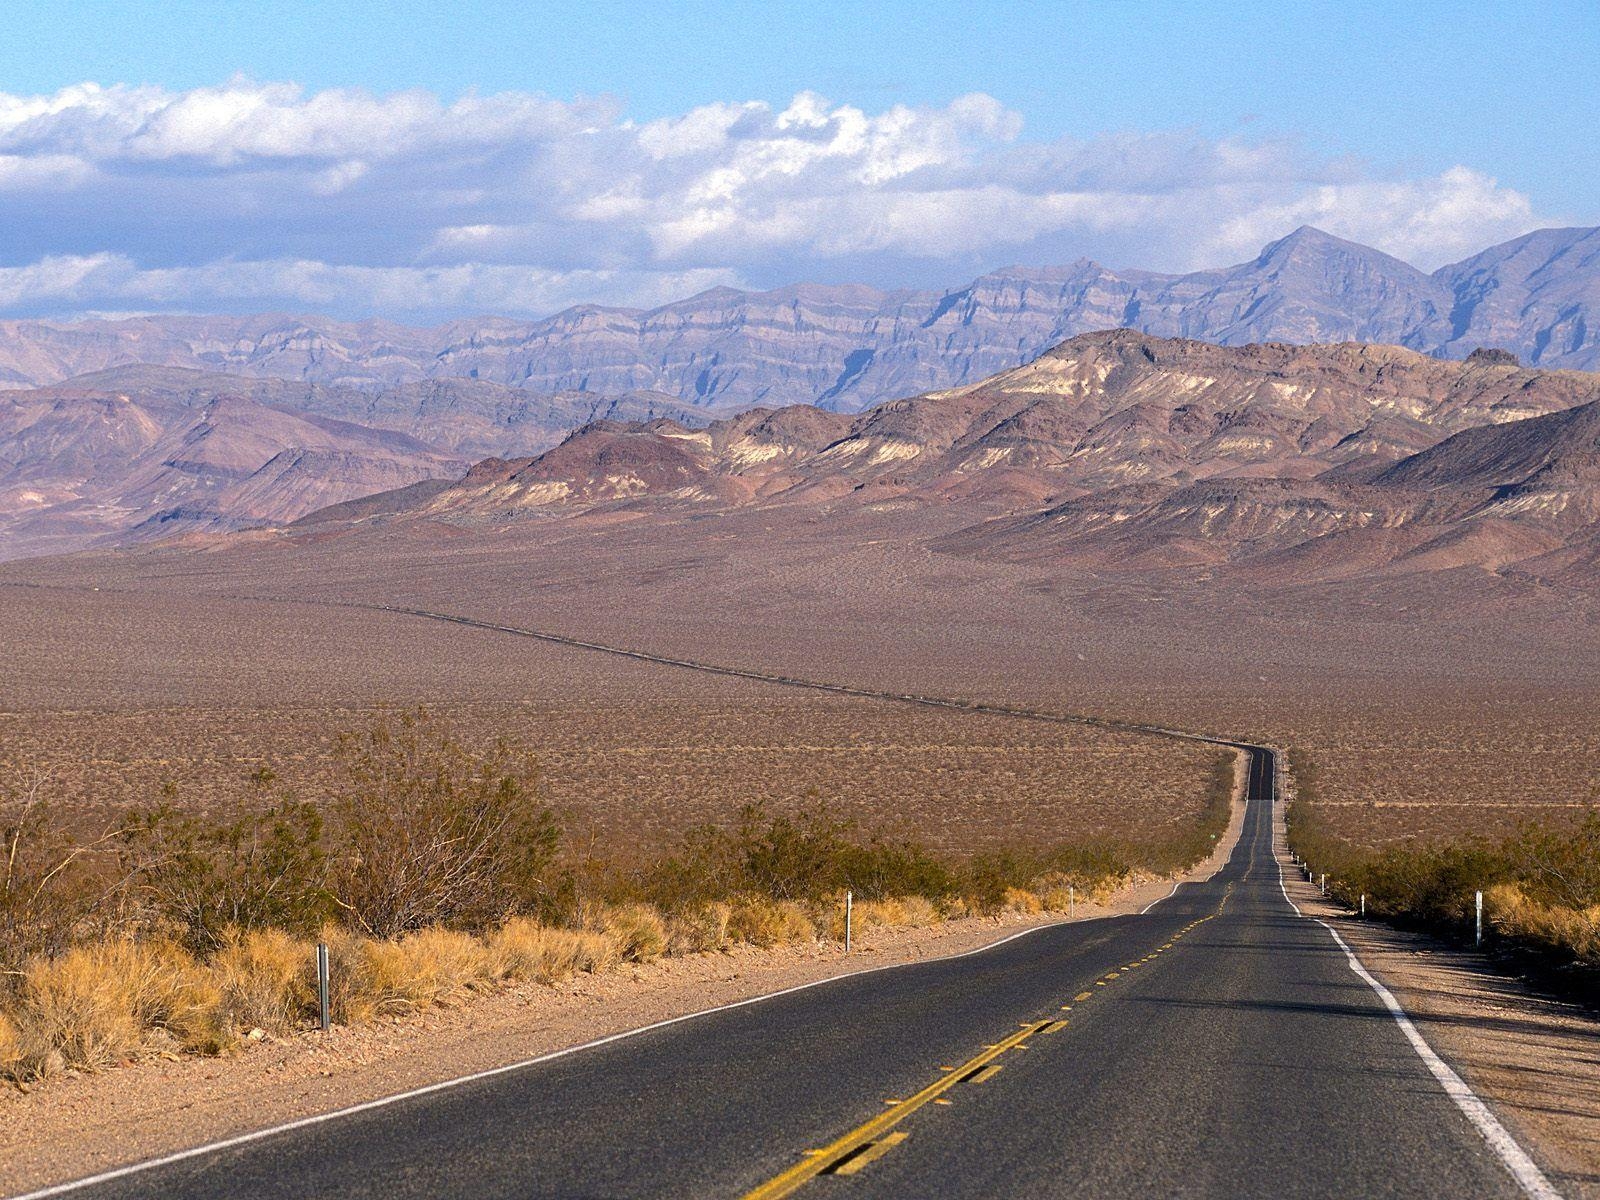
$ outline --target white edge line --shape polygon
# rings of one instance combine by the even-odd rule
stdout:
[[[1178,889],[1181,885],[1181,881],[1174,884],[1172,890],[1165,896],[1159,898],[1148,905],[1140,911],[1139,915],[1147,915],[1154,907],[1175,895]]]
[[[844,980],[907,967],[954,960],[990,951],[1010,942],[1047,929],[1115,918],[1121,914],[1108,914],[1076,920],[1056,920],[1021,930],[973,949],[942,956],[872,967],[819,979],[721,1005],[681,1015],[533,1057],[349,1106],[275,1125],[98,1173],[84,1178],[9,1197],[9,1200],[43,1200],[180,1162],[298,1130],[517,1071],[695,1019],[743,1007]]]
[[[1370,972],[1336,929],[1326,921],[1313,917],[1314,921],[1325,929],[1344,952],[1352,971],[1370,987],[1383,1003],[1415,1051],[1445,1092],[1469,1120],[1525,1193],[1534,1200],[1564,1200],[1534,1161],[1476,1093],[1430,1046],[1394,994]],[[1289,896],[1284,879],[1282,861],[1277,862],[1280,887],[1286,900],[1297,915],[1306,916]]]

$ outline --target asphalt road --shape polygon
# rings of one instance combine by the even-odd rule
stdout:
[[[1272,769],[1269,754],[1255,752],[1244,832],[1230,862],[1209,882],[1185,885],[1146,914],[1044,928],[977,954],[857,975],[668,1026],[562,1058],[143,1171],[72,1192],[80,1197],[722,1197],[797,1195],[803,1197],[1512,1197],[1524,1194],[1326,930],[1290,908],[1272,851]]]

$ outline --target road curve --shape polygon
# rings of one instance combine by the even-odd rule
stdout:
[[[1297,914],[1282,888],[1274,843],[1274,755],[1253,747],[1245,828],[1230,860],[1210,881],[1187,884],[1144,914],[1042,928],[978,953],[860,974],[688,1019],[572,1054],[39,1196],[206,1198],[229,1197],[845,1197],[1512,1197],[1539,1193],[1539,1179],[1518,1181],[1457,1101],[1448,1096],[1381,999],[1325,928]]]

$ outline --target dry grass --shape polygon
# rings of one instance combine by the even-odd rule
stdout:
[[[1004,891],[1004,910],[1023,915],[1036,915],[1044,911],[1044,904],[1040,896],[1031,890],[1009,887]]]
[[[732,906],[719,900],[692,907],[668,918],[668,952],[676,954],[710,952],[724,950],[731,944],[730,927],[733,911]]]
[[[1547,949],[1569,954],[1583,962],[1600,963],[1600,905],[1578,908],[1540,903],[1527,897],[1515,883],[1492,887],[1485,895],[1485,914],[1494,929],[1504,936],[1529,942]]]
[[[33,1078],[64,1068],[99,1070],[169,1046],[203,1054],[222,1053],[256,1030],[282,1037],[309,1027],[315,1015],[315,944],[280,931],[238,933],[203,961],[170,942],[117,940],[88,944],[28,964],[21,989],[0,1015],[0,1077]],[[819,922],[798,903],[745,896],[733,904],[712,903],[668,918],[645,904],[615,905],[590,913],[591,929],[551,928],[525,916],[512,918],[483,937],[434,927],[393,939],[374,939],[331,926],[321,935],[330,947],[332,1018],[351,1025],[465,1003],[471,995],[518,982],[555,983],[576,973],[605,971],[625,962],[645,962],[665,954],[724,950],[737,941],[764,947],[816,941]],[[862,903],[856,910],[858,929],[931,925],[943,915],[923,897]]]
[[[230,940],[209,962],[210,973],[220,989],[227,1014],[233,1025],[246,1031],[257,1028],[273,1034],[284,1034],[300,1026],[317,1005],[313,946],[278,930],[261,930],[245,933]]]
[[[0,1011],[0,1077],[17,1072],[25,1053],[25,1047],[21,1033],[13,1020],[4,1013]]]
[[[530,981],[549,984],[581,972],[595,972],[608,969],[620,959],[618,945],[610,935],[593,931],[556,929],[545,926],[530,918],[516,917],[488,936],[487,945],[498,977],[515,982]]]
[[[876,927],[899,928],[927,928],[943,919],[939,910],[928,898],[917,896],[860,902],[853,906],[853,923],[858,930],[869,930]],[[830,924],[830,936],[842,937],[842,910]]]
[[[335,1008],[351,1024],[371,1017],[410,1014],[429,1007],[452,1007],[462,1002],[470,993],[487,988],[497,979],[496,958],[487,944],[469,934],[445,929],[423,929],[392,940],[377,940],[329,930],[323,935],[330,945],[330,959],[338,958],[347,980],[341,995],[342,1003]]]
[[[647,905],[634,903],[604,907],[590,916],[589,923],[612,939],[622,960],[632,962],[647,962],[655,960],[668,950],[669,936],[667,924],[660,914]]]
[[[56,958],[37,961],[27,968],[18,1009],[11,1019],[20,1043],[28,1049],[20,1065],[24,1073],[42,1073],[55,1060],[68,1067],[93,1070],[133,1057],[145,1046],[150,1031],[161,1030],[187,1049],[203,1053],[219,1053],[230,1041],[220,987],[182,951],[171,944],[115,940],[73,948]]]
[[[741,897],[732,904],[728,922],[728,933],[732,939],[761,947],[814,942],[818,935],[818,930],[811,917],[800,904],[792,901],[776,901],[761,897]]]

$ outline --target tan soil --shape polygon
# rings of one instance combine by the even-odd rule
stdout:
[[[955,954],[986,945],[1011,933],[1060,921],[1060,917],[1012,917],[959,919],[928,929],[872,929],[857,936],[857,952],[848,956],[835,944],[765,950],[743,947],[724,953],[667,959],[550,986],[529,985],[485,997],[469,1006],[391,1023],[268,1039],[221,1060],[158,1056],[102,1075],[67,1074],[23,1090],[0,1090],[0,1155],[7,1194],[51,1185],[230,1136],[518,1061],[651,1023],[849,972]],[[1174,881],[1154,878],[1129,887],[1104,904],[1079,904],[1078,921],[1135,912],[1170,893]],[[1226,862],[1239,836],[1244,809],[1237,796],[1232,823],[1211,857],[1182,879],[1205,879]]]
[[[1393,992],[1426,1040],[1491,1107],[1517,1140],[1535,1157],[1555,1187],[1567,1200],[1600,1200],[1600,1017],[1575,1005],[1538,995],[1519,981],[1494,970],[1482,956],[1361,918],[1322,898],[1317,887],[1285,865],[1286,889],[1305,914],[1331,923],[1367,967]]]

